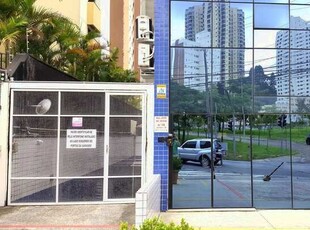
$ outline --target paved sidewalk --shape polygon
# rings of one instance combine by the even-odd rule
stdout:
[[[214,209],[212,210],[179,210],[181,211],[174,210],[163,213],[160,214],[160,218],[167,223],[171,222],[179,223],[183,217],[189,225],[201,230],[206,229],[310,229],[310,210],[275,210],[237,209],[221,209],[223,210]]]
[[[127,222],[134,225],[135,219],[135,208],[134,204],[114,204],[106,205],[70,205],[48,206],[20,206],[0,207],[0,230],[20,229],[31,230],[57,230],[61,229],[68,230],[80,229],[87,230],[99,229],[106,230],[118,230],[120,222]],[[160,213],[160,218],[167,223],[172,222],[179,224],[182,218],[192,226],[198,230],[213,229],[291,229],[310,229],[310,210],[267,210],[245,209],[206,209],[200,210],[195,209],[191,210],[171,210]]]
[[[48,206],[18,206],[0,207],[0,230],[4,229],[8,230],[13,229],[38,229],[42,230],[51,229],[63,229],[67,230],[72,229],[81,229],[85,230],[90,229],[95,229],[114,230],[119,229],[120,222],[127,222],[130,224],[134,224],[135,220],[135,204],[114,204],[110,205],[104,204],[106,205],[70,205]]]

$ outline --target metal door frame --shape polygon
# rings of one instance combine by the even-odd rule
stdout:
[[[128,84],[123,83],[119,84],[103,83],[96,83],[80,82],[76,83],[68,82],[43,82],[12,82],[10,85],[10,104],[11,108],[10,112],[9,139],[9,156],[8,179],[8,205],[46,205],[69,204],[78,204],[89,203],[93,204],[98,203],[134,203],[136,198],[118,199],[107,199],[107,190],[108,176],[107,172],[108,168],[109,131],[110,108],[109,109],[110,95],[142,95],[142,121],[141,172],[141,186],[146,183],[148,175],[153,174],[153,148],[154,144],[149,140],[153,140],[153,129],[154,95],[154,89],[152,84],[138,84],[134,83]],[[57,129],[57,146],[56,185],[56,198],[55,202],[46,202],[12,203],[11,198],[11,189],[12,173],[12,153],[13,131],[13,114],[14,92],[19,91],[39,91],[58,92],[58,115],[47,115],[53,117],[57,117]],[[104,144],[105,148],[103,151],[104,156],[103,189],[103,201],[59,202],[58,197],[59,179],[63,179],[59,177],[59,142],[60,122],[61,92],[80,92],[100,92],[105,93],[105,114],[103,115],[105,123],[104,130],[108,134],[104,136]],[[50,177],[46,178],[34,177],[33,178],[21,177],[23,179],[50,179]],[[25,117],[29,115],[21,115]]]

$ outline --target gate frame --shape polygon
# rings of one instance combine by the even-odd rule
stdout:
[[[6,127],[5,132],[7,138],[0,140],[0,148],[2,145],[7,147],[5,151],[0,152],[0,159],[3,155],[5,159],[0,162],[7,167],[1,167],[3,170],[3,174],[1,170],[0,184],[0,206],[11,205],[10,200],[10,192],[11,164],[10,160],[12,155],[12,149],[11,145],[12,141],[12,126],[11,121],[13,113],[11,109],[13,105],[13,101],[11,101],[11,90],[24,90],[35,91],[39,90],[46,91],[71,91],[100,92],[104,92],[110,95],[115,93],[120,94],[129,93],[127,94],[143,93],[145,96],[145,104],[143,104],[145,116],[145,120],[144,125],[146,125],[145,130],[145,149],[143,159],[144,157],[144,165],[141,166],[141,186],[147,183],[149,178],[153,175],[154,161],[154,141],[153,123],[154,117],[154,88],[153,84],[135,83],[118,83],[68,82],[4,82],[0,84],[7,90],[1,90],[2,97],[4,102],[1,101],[1,105],[6,103],[5,109],[1,109],[0,115],[1,119],[0,128]],[[26,203],[26,205],[67,205],[89,203],[94,204],[98,203],[102,204],[107,203],[135,203],[134,197],[130,199],[122,199],[109,201],[91,202],[78,202],[44,203]],[[12,203],[15,205],[25,205],[25,203]],[[6,117],[8,121],[3,121],[2,117]]]
[[[0,82],[0,128],[1,132],[0,141],[0,207],[3,206],[7,205],[7,199],[8,179],[8,171],[9,141],[9,98],[10,92],[8,83]]]

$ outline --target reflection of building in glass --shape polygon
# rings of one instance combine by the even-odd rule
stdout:
[[[278,96],[276,104],[278,109],[282,111],[288,111],[289,105],[289,100],[288,95],[292,96],[291,101],[291,111],[297,111],[297,98],[303,96],[309,96],[310,92],[309,68],[310,56],[310,50],[304,49],[305,47],[309,47],[310,33],[307,31],[291,31],[289,34],[288,31],[278,31],[276,39],[276,47],[287,47],[289,42],[291,50],[285,49],[277,49],[277,74],[277,94]],[[290,28],[307,28],[310,24],[299,17],[291,17],[290,24]]]
[[[218,82],[221,80],[219,74],[211,75],[211,67],[213,62],[213,73],[220,73],[220,50],[215,50],[211,51],[210,49],[192,48],[185,49],[181,48],[180,49],[176,48],[173,54],[174,56],[172,65],[173,67],[172,73],[173,77],[173,80],[179,84],[201,91],[205,91],[205,86],[206,78],[208,78],[208,82]],[[211,40],[210,36],[210,32],[206,31],[202,31],[197,33],[195,37],[195,42],[187,39],[179,39],[175,41],[175,46],[180,47],[193,47],[210,46]]]
[[[245,36],[244,13],[241,9],[234,8],[225,3],[204,3],[201,5],[188,8],[185,13],[185,38],[192,41],[195,41],[197,33],[206,30],[211,32],[211,43],[213,48],[221,48],[221,58],[220,67],[222,75],[220,80],[225,81],[229,79],[236,79],[244,76],[244,50],[232,49],[224,49],[224,47],[241,48],[245,46]]]
[[[205,30],[204,15],[204,3],[203,5],[190,7],[191,8],[186,9],[185,16],[185,38],[192,41],[195,41],[196,37],[195,35],[199,32]]]

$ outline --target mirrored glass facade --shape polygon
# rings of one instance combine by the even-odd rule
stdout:
[[[172,119],[171,130],[179,140],[181,144],[190,139],[204,138],[217,139],[225,148],[226,153],[223,157],[223,164],[215,164],[212,155],[210,167],[201,167],[199,159],[195,161],[184,159],[177,184],[172,185],[172,208],[244,207],[267,208],[310,208],[310,52],[310,1],[302,0],[194,0],[190,1],[170,0],[170,115]]]

